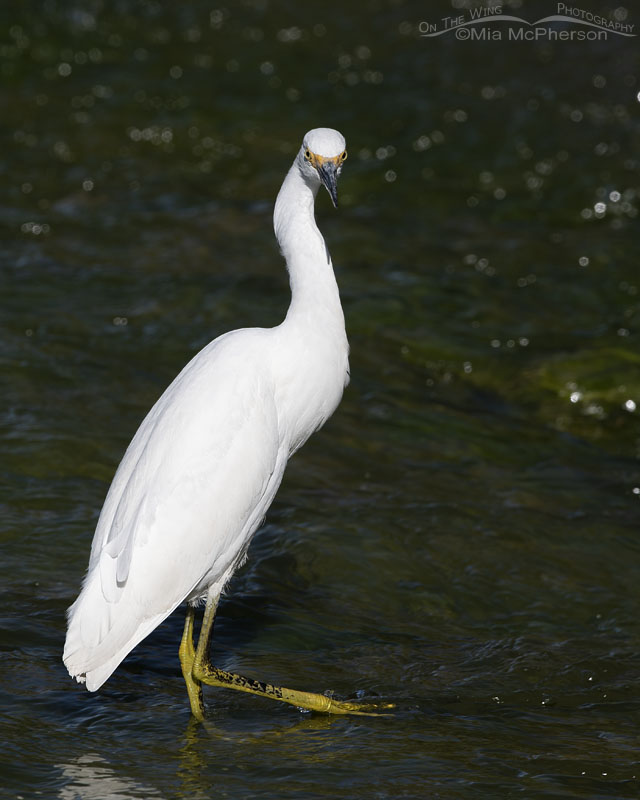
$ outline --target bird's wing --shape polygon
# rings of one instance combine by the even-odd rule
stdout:
[[[89,570],[83,591],[70,611],[69,630],[79,623],[74,649],[83,648],[87,654],[75,674],[86,673],[116,651],[124,655],[142,638],[135,635],[153,617],[156,625],[206,579],[214,580],[229,570],[246,549],[250,535],[260,523],[278,487],[286,463],[267,364],[254,347],[242,347],[243,337],[219,345],[219,339],[199,354],[174,381],[148,415],[128,449],[114,479],[95,534]]]
[[[139,440],[134,439],[123,461],[126,481],[118,481],[119,496],[108,531],[101,531],[100,565],[106,599],[115,599],[128,580],[134,553],[144,551],[150,557],[159,552],[165,562],[168,549],[175,549],[186,559],[193,553],[201,569],[203,560],[210,562],[233,549],[233,541],[240,535],[257,507],[264,515],[261,502],[278,460],[279,445],[278,424],[272,389],[265,366],[259,359],[249,358],[240,342],[227,339],[225,343],[200,354],[176,379],[150,413],[151,420]],[[115,583],[106,579],[115,566]],[[128,459],[136,462],[132,470]]]

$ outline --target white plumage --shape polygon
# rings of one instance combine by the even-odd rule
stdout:
[[[265,516],[281,481],[287,460],[336,409],[348,380],[348,346],[338,291],[328,251],[313,217],[315,195],[323,182],[336,203],[336,181],[346,154],[344,138],[336,130],[320,128],[308,132],[277,197],[273,226],[290,274],[292,300],[285,320],[273,329],[239,329],[215,339],[189,362],[148,413],[125,453],[106,498],[94,536],[88,570],[81,593],[68,612],[68,629],[63,659],[71,675],[93,692],[108,679],[126,655],[185,599],[193,606],[205,598],[215,598],[245,556],[251,537]]]

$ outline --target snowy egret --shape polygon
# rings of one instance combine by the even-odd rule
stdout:
[[[336,129],[320,128],[308,131],[277,196],[274,213],[274,230],[289,271],[292,296],[286,319],[277,327],[234,330],[214,340],[186,365],[149,412],[131,442],[117,470],[98,521],[83,589],[68,611],[68,627],[63,659],[70,675],[94,692],[106,681],[129,652],[184,601],[189,604],[179,654],[193,715],[203,720],[202,684],[231,688],[328,713],[365,713],[373,707],[271,685],[215,668],[208,658],[216,606],[226,583],[245,558],[252,537],[274,499],[289,458],[333,413],[349,380],[348,345],[339,294],[328,250],[313,217],[317,191],[323,184],[337,207],[337,180],[347,155],[343,136]],[[194,606],[206,602],[197,648],[193,643]]]

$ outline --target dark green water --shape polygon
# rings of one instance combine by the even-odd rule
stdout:
[[[523,42],[503,41],[460,41],[452,34],[422,40],[418,24],[454,14],[449,3],[368,2],[316,7],[312,4],[99,2],[3,3],[1,19],[0,171],[2,434],[0,688],[0,796],[62,798],[635,798],[640,790],[639,726],[640,304],[638,39],[610,35],[607,41]],[[380,696],[398,705],[394,719],[326,718],[231,692],[209,690],[207,724],[192,724],[177,658],[183,613],[175,614],[133,652],[99,693],[92,695],[70,680],[61,662],[66,608],[77,595],[99,509],[118,461],[146,411],[185,362],[212,337],[234,327],[278,324],[288,305],[286,276],[271,231],[271,204],[305,130],[326,125],[342,129],[350,147],[339,212],[321,195],[317,215],[336,264],[352,347],[352,382],[334,419],[292,461],[277,500],[221,606],[214,643],[217,665],[301,689]],[[532,21],[556,12],[556,4],[522,2],[504,10]],[[588,10],[610,17],[610,7],[588,0]],[[640,8],[630,8],[626,20],[640,27]]]

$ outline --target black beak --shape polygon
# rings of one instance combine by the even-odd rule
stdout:
[[[334,207],[338,208],[337,185],[337,166],[334,162],[326,161],[317,167],[317,170],[322,183],[330,194]]]

